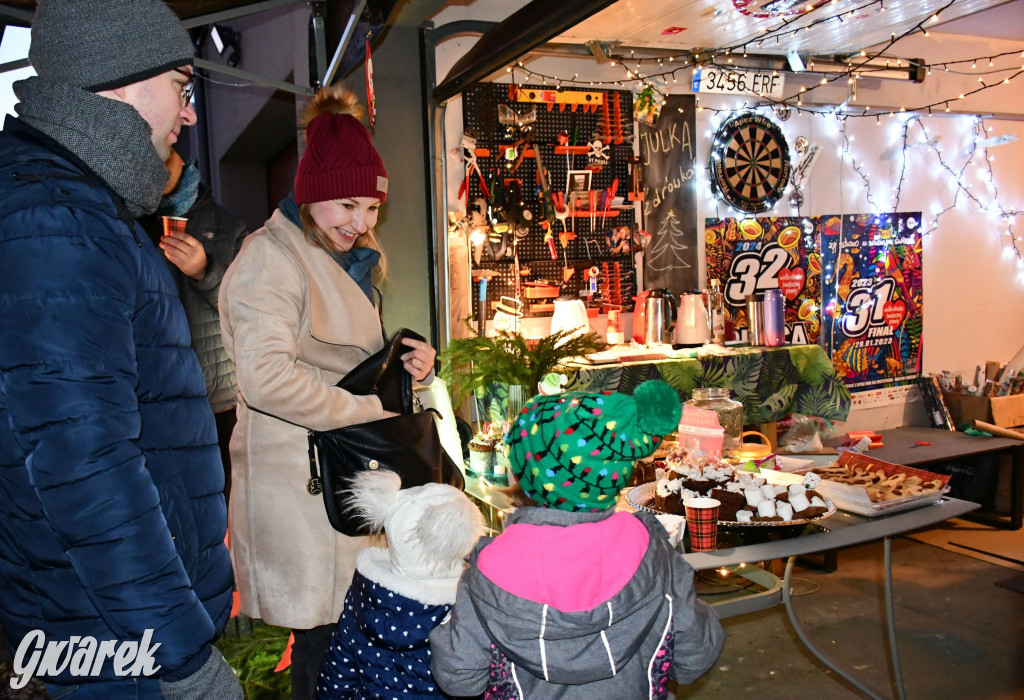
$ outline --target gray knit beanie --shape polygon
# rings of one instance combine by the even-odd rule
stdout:
[[[181,66],[194,64],[194,49],[190,37],[174,12],[161,0],[39,0],[31,30],[30,63],[41,77],[95,92],[112,89],[139,82]]]

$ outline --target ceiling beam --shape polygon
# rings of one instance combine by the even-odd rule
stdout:
[[[239,69],[198,57],[194,60],[196,68],[219,73],[276,89],[292,93],[304,97],[311,97],[316,91],[312,88],[299,85],[267,77],[248,71]]]
[[[305,0],[265,0],[261,2],[250,3],[231,9],[190,18],[182,21],[183,26],[187,29],[213,24],[225,22],[241,17],[247,16],[276,8],[301,2],[305,4]]]
[[[454,66],[443,81],[433,92],[433,98],[438,102],[445,102],[480,80],[515,60],[532,49],[557,36],[592,15],[613,4],[617,0],[533,0],[481,37],[477,42]]]
[[[323,80],[323,85],[331,85],[344,54],[353,35],[358,21],[364,10],[367,0],[357,0],[356,5],[349,17],[342,36],[339,42]]]
[[[6,5],[0,5],[0,16],[7,16],[25,22],[30,25],[34,16],[34,12],[11,7]]]

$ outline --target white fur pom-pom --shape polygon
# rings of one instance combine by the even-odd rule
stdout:
[[[383,530],[386,519],[393,506],[402,484],[399,475],[389,470],[381,469],[361,472],[354,477],[347,492],[350,496],[350,502],[359,517],[364,520],[374,533]]]
[[[482,513],[463,493],[457,492],[454,498],[429,505],[417,524],[417,536],[431,554],[437,563],[439,573],[460,563],[472,550],[478,539],[484,534],[486,529]]]

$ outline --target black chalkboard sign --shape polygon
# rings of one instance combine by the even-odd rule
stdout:
[[[644,186],[643,216],[644,228],[652,236],[644,251],[644,289],[667,288],[676,293],[699,287],[697,220],[694,180],[696,174],[695,113],[695,97],[691,95],[669,95],[666,100],[656,125],[639,122],[640,162],[643,168]]]

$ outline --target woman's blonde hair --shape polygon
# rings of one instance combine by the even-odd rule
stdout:
[[[317,226],[310,212],[311,204],[301,204],[299,208],[299,215],[304,235],[308,242],[329,252],[342,252],[331,238]],[[375,274],[382,280],[387,278],[387,259],[375,230],[370,228],[364,234],[357,237],[353,245],[354,248],[369,248],[375,250],[381,255],[377,266],[380,271]]]

